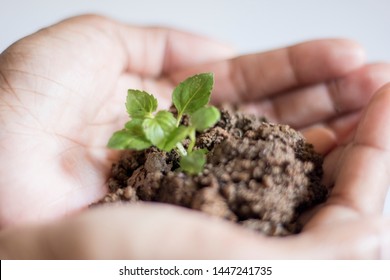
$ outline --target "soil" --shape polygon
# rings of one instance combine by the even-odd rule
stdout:
[[[221,112],[221,120],[212,128],[198,134],[195,148],[205,148],[209,151],[204,171],[198,175],[187,175],[179,170],[177,151],[166,153],[153,147],[143,151],[124,151],[117,163],[113,164],[111,177],[109,181],[109,192],[99,203],[107,203],[123,200],[128,202],[149,201],[168,203],[198,210],[235,222],[268,235],[283,236],[300,232],[301,226],[296,220],[303,211],[325,200],[329,191],[321,184],[323,158],[313,150],[313,145],[308,144],[300,133],[285,125],[268,123],[265,119],[223,108]]]

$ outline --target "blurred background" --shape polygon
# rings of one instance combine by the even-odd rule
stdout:
[[[190,1],[180,0],[75,0],[0,0],[0,52],[17,40],[41,28],[68,17],[84,13],[96,13],[112,17],[130,24],[145,25],[161,25],[173,27],[198,33],[225,41],[233,45],[239,53],[257,52],[287,45],[306,40],[327,37],[340,37],[354,39],[366,48],[368,60],[372,62],[385,61],[390,61],[390,0],[326,0],[321,1],[303,0],[194,0]],[[386,213],[390,213],[390,195],[388,195]]]
[[[0,51],[2,51],[14,41],[36,30],[70,16],[85,13],[97,13],[110,16],[129,23],[151,25],[165,25],[200,33],[232,43],[240,53],[245,53],[278,47],[309,39],[328,37],[346,37],[356,40],[366,48],[369,60],[374,61],[390,60],[390,15],[390,0],[326,0],[321,1],[301,0],[196,0],[189,1],[181,0],[67,0],[0,0]]]

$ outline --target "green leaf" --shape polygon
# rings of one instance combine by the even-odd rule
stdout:
[[[133,130],[137,131],[141,130],[142,132],[142,124],[144,120],[145,119],[141,119],[135,118],[133,119],[132,119],[125,124],[125,128],[129,130]]]
[[[124,130],[120,130],[122,131],[116,131],[111,137],[107,145],[109,148],[116,149],[126,149],[128,143],[131,136],[129,137],[128,131]]]
[[[207,150],[203,149],[199,149],[201,150],[196,150],[190,153],[186,156],[181,157],[180,162],[180,166],[182,170],[190,174],[198,174],[203,171],[204,166],[206,162],[206,156]]]
[[[146,137],[152,144],[156,146],[160,149],[163,149],[168,136],[176,127],[176,120],[172,113],[164,110],[165,111],[159,111],[153,118],[149,119],[145,119],[142,124],[144,133],[145,133]]]
[[[142,131],[142,127],[141,129],[134,127],[131,129],[125,129],[115,132],[110,139],[107,145],[109,148],[116,149],[127,149],[142,150],[147,148],[151,146],[152,145],[145,137]]]
[[[142,120],[138,119],[134,119],[126,123],[125,127],[130,134],[131,134],[131,141],[129,141],[127,148],[128,149],[141,150],[149,148],[152,144],[146,137],[142,127]]]
[[[208,128],[212,127],[219,121],[220,117],[220,112],[216,107],[212,106],[208,107],[205,107],[201,108],[195,112],[191,115],[190,114],[190,119],[191,125],[195,127],[196,130],[201,132],[202,131]]]
[[[176,128],[168,135],[164,146],[163,149],[164,150],[168,152],[172,150],[172,149],[176,147],[176,145],[186,138],[188,135],[190,130],[191,129],[185,126],[180,126]]]
[[[154,96],[144,91],[134,90],[129,89],[126,101],[126,108],[129,115],[133,118],[142,118],[150,116],[157,108],[158,103]]]
[[[179,117],[186,113],[190,114],[196,111],[207,104],[209,102],[211,91],[213,87],[213,82],[214,82],[212,73],[203,73],[190,77],[178,85],[174,90],[172,99],[173,103],[177,109]]]

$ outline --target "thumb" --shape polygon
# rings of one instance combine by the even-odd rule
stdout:
[[[260,236],[217,218],[213,218],[197,212],[179,207],[149,203],[144,203],[136,205],[127,205],[121,204],[98,207],[64,219],[45,224],[8,228],[0,232],[0,259],[7,259],[214,259],[261,258],[274,256],[273,247],[274,242],[265,237]]]

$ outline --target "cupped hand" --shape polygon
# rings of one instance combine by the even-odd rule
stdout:
[[[169,29],[132,27],[98,16],[80,16],[57,24],[21,40],[10,47],[0,56],[1,109],[0,114],[1,127],[0,142],[0,226],[59,217],[85,207],[102,197],[106,190],[106,181],[110,167],[117,154],[107,149],[106,145],[111,134],[122,127],[127,118],[124,104],[128,88],[148,90],[157,97],[161,106],[169,107],[171,91],[174,85],[170,79],[170,73],[190,66],[226,58],[232,54],[231,47],[201,37]]]
[[[326,203],[306,217],[304,230],[300,235],[283,239],[272,239],[259,236],[218,220],[172,206],[142,204],[137,206],[104,207],[50,223],[3,230],[0,234],[0,249],[4,256],[34,258],[247,258],[254,257],[277,258],[376,258],[389,249],[389,223],[379,216],[388,185],[389,148],[386,140],[390,131],[386,109],[390,104],[390,86],[380,89],[368,107],[361,113],[376,90],[390,79],[390,67],[384,64],[364,65],[363,50],[354,43],[344,40],[319,40],[268,52],[226,59],[232,53],[226,46],[184,33],[164,29],[131,27],[96,16],[89,16],[70,19],[17,42],[0,56],[1,111],[0,158],[0,223],[3,228],[9,225],[58,218],[84,208],[103,195],[110,166],[117,154],[104,148],[111,133],[121,127],[127,117],[123,108],[127,88],[144,89],[156,95],[163,107],[169,106],[169,94],[176,83],[197,72],[210,71],[215,73],[216,84],[213,99],[214,103],[233,102],[252,112],[268,116],[270,120],[289,124],[302,131],[325,157],[325,183],[334,189]],[[121,244],[104,242],[120,233]]]

